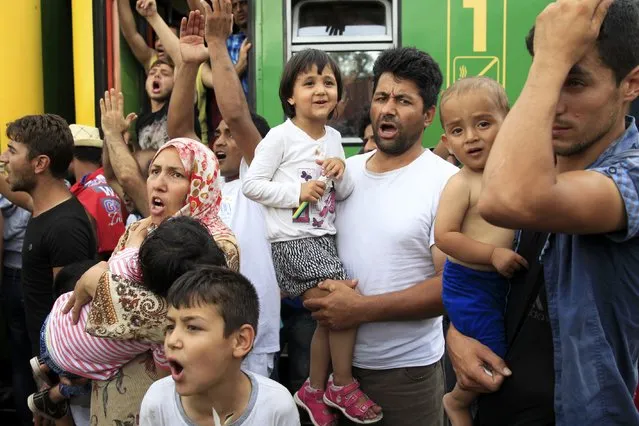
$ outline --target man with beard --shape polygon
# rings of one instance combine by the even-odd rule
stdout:
[[[434,245],[434,219],[441,193],[449,178],[459,170],[422,146],[423,132],[432,122],[443,77],[438,65],[429,55],[414,48],[398,48],[384,51],[374,64],[374,83],[371,118],[377,151],[349,158],[346,166],[355,181],[355,188],[351,196],[337,205],[336,219],[338,251],[350,277],[360,280],[355,291],[353,282],[328,280],[319,287],[332,292],[324,298],[307,300],[306,306],[315,312],[315,317],[326,325],[336,329],[358,327],[353,359],[353,374],[361,383],[362,389],[384,409],[384,418],[378,425],[443,425],[442,399],[444,392],[444,378],[441,360],[445,349],[442,328],[441,273],[445,257]]]
[[[451,329],[448,335],[451,358],[463,386],[480,392],[500,390],[479,400],[479,424],[502,425],[639,425],[639,417],[632,398],[637,382],[639,343],[639,135],[634,119],[624,114],[639,92],[639,2],[635,0],[560,0],[551,4],[539,16],[526,44],[534,55],[526,84],[516,104],[506,118],[495,141],[484,172],[483,188],[478,207],[483,217],[498,226],[524,229],[521,239],[539,240],[539,231],[547,232],[534,254],[529,275],[537,268],[536,286],[512,285],[505,320],[510,344],[505,363],[489,349]],[[511,314],[511,301],[521,299],[529,301],[518,317]],[[485,374],[482,365],[492,370],[492,377]]]
[[[33,355],[39,355],[39,339],[41,327],[54,302],[53,283],[56,274],[63,267],[74,262],[94,258],[96,254],[96,242],[88,216],[82,205],[67,189],[64,179],[73,156],[73,138],[68,124],[61,117],[49,114],[34,116],[26,116],[9,124],[6,133],[9,140],[8,149],[0,158],[8,170],[7,180],[12,191],[23,191],[29,194],[32,200],[32,216],[26,230],[23,246],[22,281],[28,334],[30,339]]]

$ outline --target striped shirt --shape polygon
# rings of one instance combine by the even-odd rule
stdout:
[[[150,343],[134,340],[119,340],[95,337],[84,331],[90,308],[88,304],[82,308],[78,324],[74,325],[70,316],[62,313],[63,308],[73,293],[69,292],[62,295],[57,299],[46,322],[45,335],[47,349],[54,363],[61,369],[69,373],[95,380],[106,380],[114,376],[120,368],[138,355],[152,349],[154,359],[157,365],[163,368],[168,368],[168,362],[165,357],[163,345]],[[138,248],[127,248],[111,256],[109,263],[110,272],[128,279],[140,282],[141,274],[138,259]]]

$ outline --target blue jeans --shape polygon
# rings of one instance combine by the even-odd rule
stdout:
[[[2,311],[5,318],[11,365],[12,383],[17,416],[23,426],[33,426],[33,415],[27,405],[27,397],[36,390],[29,362],[31,355],[31,346],[26,327],[26,323],[21,283],[21,270],[4,267],[3,272],[2,284],[0,288],[0,298],[2,302]]]
[[[65,377],[71,380],[82,378],[81,377],[67,372],[61,369],[52,359],[46,346],[45,330],[49,319],[48,316],[42,327],[40,335],[40,361],[49,367],[53,372],[59,376]],[[60,393],[67,399],[78,396],[89,395],[91,391],[91,383],[89,382],[83,385],[67,385],[60,383],[58,386]]]

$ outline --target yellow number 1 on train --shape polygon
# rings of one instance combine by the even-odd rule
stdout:
[[[487,0],[463,0],[463,8],[473,9],[473,52],[486,52],[487,48]]]

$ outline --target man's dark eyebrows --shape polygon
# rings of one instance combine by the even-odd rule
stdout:
[[[570,69],[569,74],[571,76],[583,77],[587,77],[591,75],[581,66],[577,64]]]

